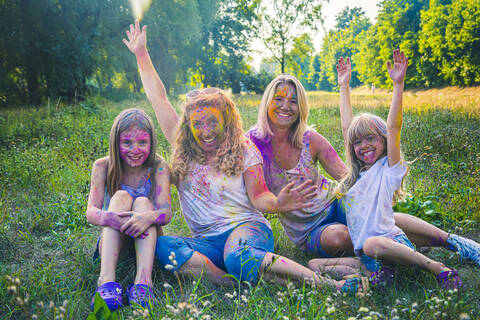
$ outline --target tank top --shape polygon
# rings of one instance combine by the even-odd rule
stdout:
[[[320,173],[312,158],[310,151],[310,138],[311,130],[307,130],[304,134],[302,140],[304,145],[301,151],[299,161],[293,168],[286,170],[278,166],[274,158],[270,136],[264,139],[256,138],[257,130],[253,128],[248,131],[247,136],[256,144],[262,155],[264,162],[263,166],[266,183],[270,191],[276,195],[278,195],[282,188],[289,183],[294,181],[298,184],[308,179],[312,180],[318,187],[316,198],[312,198],[313,206],[305,209],[292,211],[287,213],[283,213],[278,215],[280,221],[288,237],[301,249],[306,250],[306,240],[311,231],[321,224],[328,214],[328,207],[334,199],[334,184]]]

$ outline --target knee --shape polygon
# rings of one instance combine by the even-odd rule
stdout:
[[[123,190],[117,190],[110,200],[110,204],[115,203],[118,205],[120,205],[123,207],[130,207],[127,209],[130,209],[133,201],[133,199],[129,193],[127,191]]]
[[[387,246],[386,239],[382,237],[370,237],[364,242],[363,249],[364,254],[370,257],[375,258],[378,256],[382,256],[385,251],[387,250]]]
[[[142,212],[148,210],[152,210],[153,208],[153,206],[150,201],[147,197],[137,197],[133,202],[132,209],[133,211]]]
[[[348,249],[351,245],[351,241],[347,226],[342,225],[338,225],[324,231],[324,233],[322,236],[322,245],[329,248],[335,248],[343,250]]]

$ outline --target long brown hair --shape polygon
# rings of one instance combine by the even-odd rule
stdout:
[[[152,185],[149,196],[152,201],[155,194],[156,184],[155,177],[155,173],[162,159],[156,152],[157,144],[157,140],[152,121],[151,119],[143,110],[135,108],[130,108],[122,111],[115,119],[111,128],[109,142],[109,148],[108,167],[106,184],[108,192],[111,198],[120,188],[121,182],[123,178],[123,162],[120,157],[119,150],[119,146],[120,134],[134,126],[149,133],[151,145],[149,155],[142,166],[148,168],[152,168],[151,173],[151,179]]]
[[[362,137],[373,134],[381,137],[384,148],[384,152],[380,157],[387,155],[387,124],[383,119],[375,115],[367,113],[362,113],[354,117],[347,132],[347,147],[346,152],[347,164],[349,171],[347,175],[341,180],[336,192],[339,197],[343,197],[355,183],[359,176],[361,171],[368,169],[363,162],[358,159],[355,153],[354,146],[354,141],[360,137]],[[402,181],[400,188],[394,192],[393,201],[404,200],[406,193],[404,189],[404,178]],[[403,155],[401,160],[403,162]]]
[[[201,93],[186,102],[176,134],[176,142],[173,147],[171,162],[172,173],[171,177],[174,184],[178,184],[183,179],[190,169],[192,162],[196,162],[205,166],[207,158],[205,153],[195,140],[190,128],[190,114],[195,110],[199,108],[210,107],[215,107],[222,111],[222,115],[224,119],[224,131],[218,147],[216,151],[212,166],[217,170],[229,176],[238,175],[243,172],[243,167],[245,147],[241,120],[233,102],[223,91],[219,90],[214,93]]]

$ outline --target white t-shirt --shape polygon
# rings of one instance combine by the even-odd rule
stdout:
[[[363,247],[365,241],[372,236],[382,236],[391,238],[404,232],[395,225],[392,203],[394,192],[400,188],[402,180],[406,173],[407,169],[406,165],[401,161],[389,168],[388,159],[386,156],[378,160],[375,164],[366,171],[361,173],[359,178],[353,186],[347,193],[344,199],[343,204],[346,210],[346,216],[348,229],[354,248],[356,254],[358,255]]]
[[[269,223],[259,211],[255,209],[249,200],[243,176],[243,173],[237,176],[228,177],[223,172],[218,172],[211,167],[202,165],[194,162],[190,171],[178,185],[178,192],[182,211],[193,237],[204,236],[214,236],[225,232],[233,228],[242,223],[249,221],[258,221],[270,227]],[[245,145],[247,145],[244,157],[244,172],[250,167],[258,164],[262,164],[262,156],[254,144],[248,139]]]

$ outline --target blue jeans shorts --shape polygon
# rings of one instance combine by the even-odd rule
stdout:
[[[167,264],[173,265],[169,258],[171,252],[175,252],[175,258],[177,265],[172,271],[178,270],[184,263],[190,259],[195,251],[200,253],[209,259],[219,268],[234,276],[241,281],[257,282],[258,278],[259,268],[267,252],[273,252],[274,246],[274,240],[272,230],[265,224],[258,222],[245,222],[224,233],[214,236],[194,238],[170,236],[164,236],[158,237],[155,251],[159,264],[164,268]]]
[[[320,225],[319,225],[311,231],[307,238],[306,245],[306,250],[307,252],[323,258],[328,258],[332,257],[322,248],[320,239],[323,232],[328,226],[336,224],[341,224],[346,226],[346,218],[345,209],[342,204],[342,200],[335,199],[326,209],[327,214],[323,220]]]
[[[366,255],[362,252],[360,256],[360,260],[366,267],[368,271],[373,272],[377,271],[379,270],[381,266],[381,262],[380,262],[373,258]],[[399,243],[411,248],[411,249],[415,250],[414,246],[408,238],[405,233],[401,233],[401,234],[395,236],[391,239]]]

